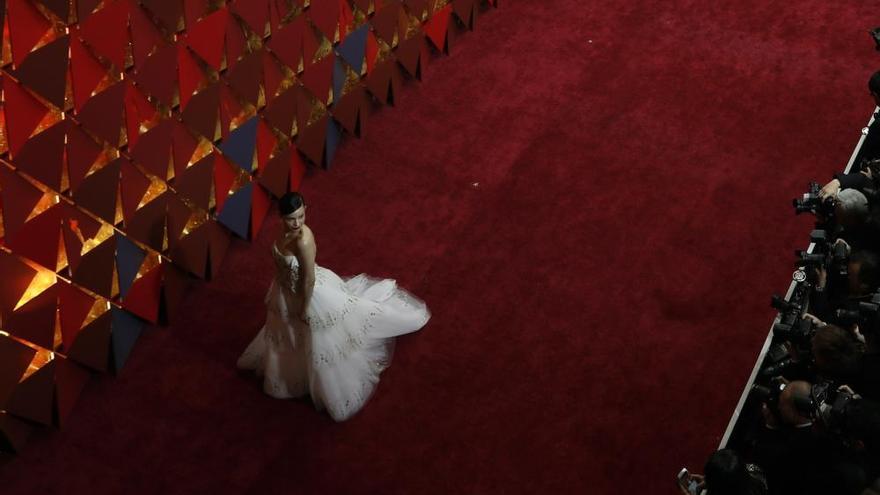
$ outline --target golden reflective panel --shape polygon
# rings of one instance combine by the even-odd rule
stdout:
[[[101,222],[101,226],[95,236],[84,240],[81,250],[81,255],[85,255],[93,249],[114,235],[115,230],[114,230],[113,226],[105,222]]]
[[[13,310],[16,310],[44,292],[45,290],[54,285],[57,280],[57,275],[53,272],[37,264],[25,259],[24,262],[37,271],[36,275],[34,276],[29,285],[15,306]]]
[[[111,309],[111,305],[108,300],[99,297],[93,304],[93,305],[80,327],[80,329],[84,328]]]
[[[151,183],[137,207],[138,210],[148,203],[155,199],[166,191],[168,186],[167,186],[166,182],[157,177],[150,174],[146,174]]]
[[[48,191],[43,194],[41,198],[29,214],[25,221],[27,222],[38,216],[59,202],[59,198],[57,194],[50,191]]]

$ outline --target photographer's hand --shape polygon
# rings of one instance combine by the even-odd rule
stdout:
[[[761,412],[764,419],[765,426],[770,429],[775,429],[779,427],[779,421],[766,403],[762,403],[761,408]]]
[[[819,267],[815,268],[816,280],[816,287],[821,290],[825,288],[827,281],[827,272],[823,265]]]
[[[822,188],[819,192],[820,199],[824,200],[830,197],[835,197],[840,190],[841,186],[839,179],[833,179],[828,183],[822,187]]]
[[[809,313],[804,313],[802,317],[804,319],[808,319],[812,321],[813,325],[814,325],[818,328],[821,328],[827,326],[827,323],[824,322],[817,317]]]

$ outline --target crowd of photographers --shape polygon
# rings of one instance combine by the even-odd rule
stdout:
[[[794,289],[787,299],[774,295],[772,304],[780,313],[773,329],[773,340],[727,447],[714,453],[705,465],[703,476],[680,473],[679,482],[683,493],[692,495],[761,494],[801,494],[880,495],[880,115],[876,114],[850,172],[835,175],[824,187],[812,183],[808,192],[794,202],[796,213],[812,213],[817,223],[811,235],[812,248],[797,253]],[[868,86],[875,103],[880,107],[880,70],[870,78]]]

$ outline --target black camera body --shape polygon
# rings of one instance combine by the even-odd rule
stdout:
[[[830,221],[834,214],[835,200],[830,197],[823,199],[819,195],[821,188],[817,182],[810,182],[807,192],[800,198],[793,199],[792,203],[795,209],[795,214],[799,214],[807,212],[814,214],[823,221]]]
[[[840,431],[849,405],[855,399],[855,395],[845,390],[841,390],[832,382],[827,381],[812,385],[810,395],[806,397],[798,397],[794,398],[795,405],[800,413],[822,422],[829,430]]]
[[[849,325],[858,324],[863,333],[876,333],[880,328],[880,291],[873,294],[868,301],[859,301],[848,308],[836,310],[835,314],[840,322],[845,325]]]

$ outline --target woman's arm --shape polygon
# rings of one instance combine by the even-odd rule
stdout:
[[[297,246],[296,255],[299,265],[300,272],[298,282],[300,286],[298,291],[302,298],[302,306],[300,310],[299,316],[301,320],[306,321],[306,312],[311,299],[315,281],[315,265],[316,247],[314,238],[310,231],[306,231],[297,241]]]

